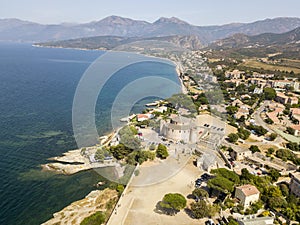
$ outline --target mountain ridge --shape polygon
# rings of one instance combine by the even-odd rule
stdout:
[[[168,18],[162,17],[151,23],[146,21],[127,18],[113,15],[106,17],[100,20],[87,23],[77,24],[53,24],[45,25],[37,23],[15,19],[0,19],[0,40],[5,41],[40,42],[60,40],[98,36],[107,36],[105,35],[128,37],[158,37],[179,35],[184,36],[194,35],[199,37],[203,44],[208,44],[219,39],[223,39],[236,33],[243,33],[249,35],[254,35],[266,32],[277,33],[287,32],[300,26],[300,18],[292,17],[283,17],[261,20],[249,23],[232,23],[223,25],[203,26],[193,25],[175,17]]]

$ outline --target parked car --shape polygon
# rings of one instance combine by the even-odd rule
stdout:
[[[210,219],[206,221],[205,224],[208,225],[215,225],[215,224],[212,219]]]

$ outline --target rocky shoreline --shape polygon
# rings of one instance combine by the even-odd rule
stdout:
[[[97,211],[103,211],[103,206],[105,199],[103,196],[106,196],[106,202],[113,198],[119,199],[116,191],[108,189],[102,190],[104,191],[97,190],[90,192],[84,199],[74,202],[60,211],[53,214],[53,218],[42,224],[43,225],[73,224],[79,224],[85,218],[89,216]],[[43,171],[51,171],[59,174],[70,175],[74,174],[78,172],[95,168],[105,167],[110,166],[115,166],[115,164],[91,163],[89,159],[82,154],[82,149],[78,149],[74,150],[71,150],[65,153],[61,156],[54,157],[47,160],[53,161],[46,164],[41,165]],[[182,93],[187,93],[186,87],[184,85],[181,76],[183,70],[182,66],[178,63],[171,60],[167,58],[169,60],[175,65],[175,69],[179,79]],[[113,132],[108,135],[102,143],[104,145],[108,145],[112,139],[113,139],[117,132]],[[96,151],[98,146],[98,145],[87,148],[88,150]],[[99,202],[98,198],[104,198]],[[35,46],[38,47],[44,47],[42,46]]]
[[[72,203],[60,211],[53,214],[53,218],[49,220],[41,225],[49,225],[70,224],[80,224],[83,220],[85,218],[99,211],[103,212],[108,218],[113,209],[113,205],[117,203],[118,197],[118,191],[107,188],[103,190],[95,190],[89,193],[85,198],[78,201]]]

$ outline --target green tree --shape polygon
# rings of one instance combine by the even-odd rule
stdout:
[[[267,153],[271,155],[272,154],[276,151],[275,150],[274,148],[268,148]]]
[[[120,142],[128,148],[134,150],[139,150],[141,145],[141,141],[136,137],[137,131],[133,126],[124,126],[119,132],[120,138]]]
[[[276,96],[276,92],[273,88],[267,87],[263,89],[263,95],[266,100],[274,100]]]
[[[184,108],[188,110],[192,113],[198,112],[195,106],[195,105],[192,100],[191,97],[186,94],[179,93],[181,94],[175,94],[168,99],[167,100],[174,108],[177,107],[179,107]]]
[[[259,152],[261,152],[259,148],[257,148],[259,147],[255,145],[251,145],[249,149],[252,153]]]
[[[274,121],[272,119],[268,118],[267,117],[264,121],[268,124],[274,124]]]
[[[287,127],[286,130],[288,134],[294,135],[295,131],[293,128],[289,127]]]
[[[244,168],[241,170],[241,174],[240,178],[241,180],[250,181],[252,180],[253,176],[246,168]]]
[[[173,215],[174,214],[182,209],[184,209],[186,206],[187,201],[186,200],[184,196],[178,193],[169,193],[164,196],[162,201],[159,204],[161,208],[168,210],[172,210],[170,211]]]
[[[250,137],[251,132],[241,127],[239,127],[238,130],[238,135],[241,139],[245,140]]]
[[[111,156],[111,152],[109,152],[109,150],[105,147],[100,147],[102,148],[98,148],[95,154],[94,158],[98,161],[104,161],[105,157]]]
[[[111,146],[109,150],[115,158],[119,160],[124,158],[130,154],[133,150],[122,144],[120,144],[116,146]]]
[[[268,200],[268,206],[271,208],[275,209],[285,207],[287,206],[287,204],[286,200],[282,197],[270,197]]]
[[[194,189],[192,193],[195,197],[199,199],[208,198],[208,196],[209,196],[207,191],[203,189],[199,188],[195,188],[197,189]]]
[[[289,188],[287,184],[283,183],[282,183],[278,185],[281,191],[281,193],[284,194],[282,195],[286,197],[289,196]]]
[[[280,175],[279,171],[278,171],[274,169],[270,169],[268,175],[269,173],[270,178],[271,177],[273,182],[276,182],[280,176]]]
[[[239,136],[238,135],[234,133],[230,133],[228,136],[228,141],[232,143],[234,143],[238,140]]]
[[[217,176],[211,179],[207,182],[208,187],[222,192],[229,193],[233,192],[234,188],[234,182],[231,181],[226,178],[219,176]]]
[[[286,144],[286,147],[291,150],[294,151],[299,151],[300,149],[300,147],[298,143],[294,142],[290,142]]]
[[[231,219],[228,224],[229,225],[239,225],[239,224],[236,220],[232,219]]]
[[[228,170],[225,168],[221,168],[217,169],[213,169],[212,168],[211,173],[216,175],[221,176],[235,183],[239,183],[240,181],[240,179],[238,175],[233,171]]]
[[[156,155],[158,158],[165,159],[169,156],[169,154],[167,150],[167,147],[164,145],[160,143],[157,148],[156,153]]]
[[[274,141],[277,137],[278,135],[275,133],[271,133],[269,137],[270,142],[271,141]]]
[[[217,212],[218,211],[218,207],[213,205],[208,204],[205,200],[201,200],[197,202],[192,202],[190,206],[191,211],[193,215],[196,219],[200,219],[206,217],[210,217],[214,216]]]
[[[234,106],[228,106],[227,108],[226,106],[226,110],[229,115],[233,115],[234,114],[238,111],[238,107]]]
[[[106,217],[104,213],[100,211],[99,211],[95,213],[90,216],[85,218],[80,224],[81,225],[99,225],[103,224],[106,220]]]

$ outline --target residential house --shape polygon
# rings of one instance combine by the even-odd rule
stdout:
[[[280,104],[280,106],[282,106],[284,107],[274,106],[274,104],[270,104],[269,107],[269,108],[274,111],[268,112],[266,113],[267,117],[271,119],[275,124],[280,124],[281,122],[278,118],[279,115],[282,114],[283,111],[285,107],[284,106]]]
[[[251,157],[252,153],[248,148],[233,147],[233,151],[230,152],[230,155],[233,159],[238,161],[243,160],[247,157]]]
[[[265,79],[257,78],[250,78],[249,80],[251,84],[253,84],[257,86],[257,87],[264,88],[262,87],[266,86],[267,82]]]
[[[241,101],[241,100],[238,99],[234,100],[231,104],[232,106],[241,107],[243,105],[245,104]]]
[[[300,136],[300,125],[293,125],[289,126],[293,129],[294,129],[294,134],[292,135],[296,136]]]
[[[267,79],[275,77],[274,76],[274,74],[262,74],[255,72],[254,71],[252,77],[255,78],[262,78]]]
[[[232,71],[226,71],[225,73],[225,77],[231,79],[243,79],[244,77],[245,72],[244,71],[234,70]]]
[[[249,113],[249,111],[251,108],[250,106],[243,104],[243,106],[242,104],[236,113],[235,113],[234,117],[237,119],[240,119],[243,115],[245,119],[248,117]]]
[[[289,104],[293,105],[294,104],[298,104],[298,98],[294,96],[286,96],[284,93],[280,92],[276,92],[276,96],[275,100],[278,102],[282,103],[283,104]]]
[[[299,89],[299,82],[292,80],[269,80],[271,81],[267,81],[270,83],[271,87],[275,88],[279,88],[283,89],[287,87],[291,87],[294,89],[292,90],[298,91]]]
[[[167,106],[161,106],[152,110],[155,112],[158,112],[163,113],[167,111],[168,110]]]
[[[246,208],[250,206],[253,203],[259,200],[260,193],[258,189],[255,186],[248,184],[244,185],[241,186],[237,187],[236,188],[235,193],[235,197],[239,199],[241,204]]]
[[[300,108],[292,108],[291,107],[290,112],[291,117],[299,121],[300,121]]]
[[[137,114],[137,121],[140,122],[151,119],[154,117],[152,114]]]

